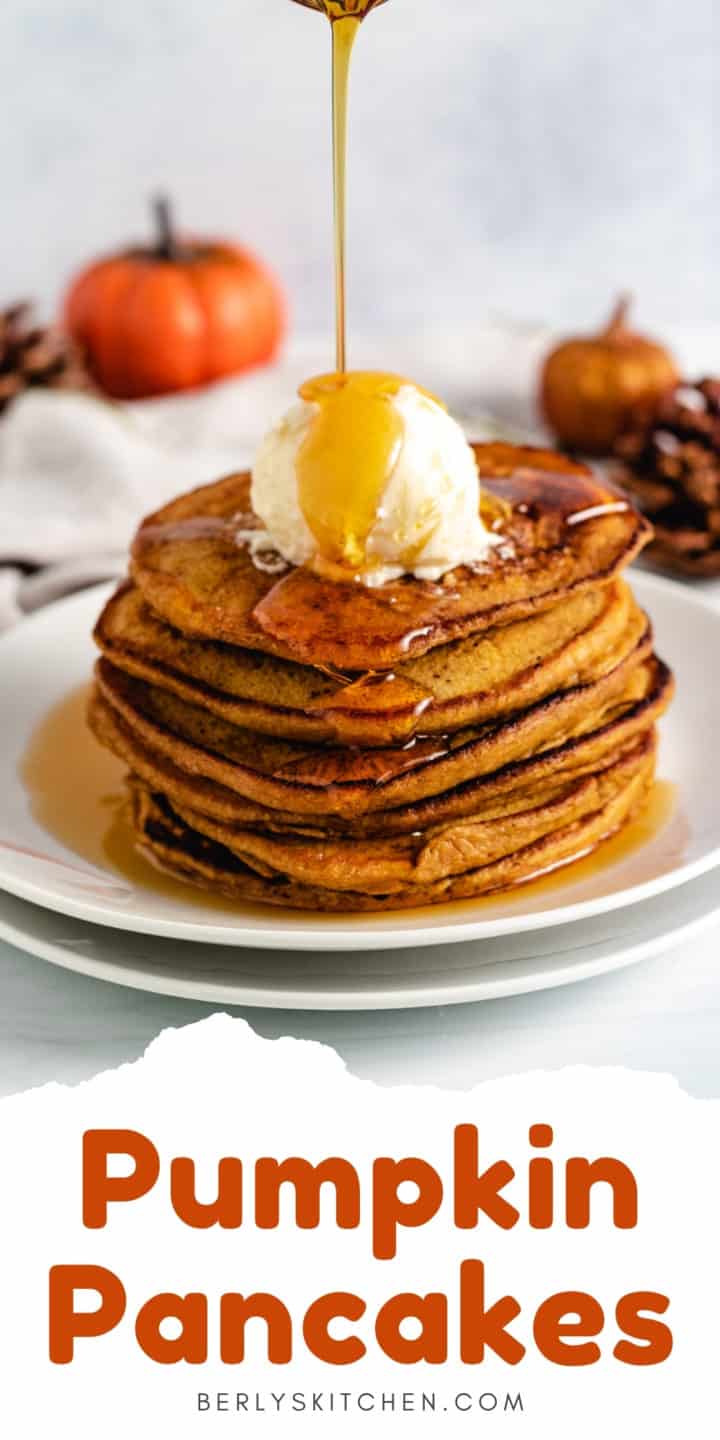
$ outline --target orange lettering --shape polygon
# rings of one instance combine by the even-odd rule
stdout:
[[[373,1169],[373,1253],[376,1259],[387,1260],[395,1258],[397,1251],[397,1229],[399,1225],[408,1228],[418,1228],[429,1222],[439,1211],[443,1198],[443,1184],[437,1172],[427,1161],[415,1158],[408,1158],[398,1161],[386,1157],[375,1161]],[[418,1196],[412,1201],[402,1201],[398,1194],[400,1185],[408,1182],[415,1184],[418,1190]]]
[[[160,1174],[160,1160],[156,1148],[143,1134],[128,1130],[94,1130],[86,1132],[83,1138],[83,1224],[90,1229],[102,1229],[107,1224],[107,1203],[132,1201],[142,1197],[153,1188]],[[109,1155],[128,1155],[135,1165],[130,1175],[111,1179],[106,1171]]]
[[[199,1202],[196,1197],[196,1168],[192,1159],[180,1157],[172,1161],[170,1175],[172,1205],[179,1218],[190,1227],[198,1229],[208,1229],[216,1224],[225,1229],[235,1229],[241,1227],[243,1215],[243,1199],[242,1195],[243,1175],[242,1161],[235,1158],[224,1158],[218,1164],[218,1191],[216,1200],[208,1203]]]
[[[605,1318],[601,1305],[593,1297],[583,1292],[562,1292],[550,1297],[539,1308],[536,1314],[533,1327],[536,1344],[545,1358],[557,1365],[576,1367],[596,1364],[601,1358],[601,1350],[597,1344],[566,1344],[563,1337],[587,1338],[602,1334]],[[579,1316],[577,1320],[566,1319],[570,1314]]]
[[[638,1222],[638,1196],[636,1180],[631,1170],[623,1162],[605,1156],[593,1162],[580,1157],[568,1160],[566,1170],[566,1216],[568,1228],[585,1229],[590,1225],[590,1199],[593,1186],[599,1183],[606,1183],[611,1187],[613,1194],[613,1223],[617,1229],[634,1229]]]
[[[246,1297],[229,1291],[220,1298],[221,1358],[224,1364],[241,1364],[245,1358],[245,1327],[248,1320],[261,1319],[266,1322],[268,1333],[268,1358],[271,1364],[288,1364],[292,1359],[292,1321],[286,1306],[272,1294],[259,1293]]]
[[[329,1326],[335,1318],[344,1318],[357,1323],[366,1311],[366,1304],[355,1294],[343,1292],[336,1292],[322,1296],[310,1306],[305,1315],[303,1330],[305,1342],[312,1354],[326,1363],[336,1365],[347,1365],[361,1360],[366,1353],[366,1345],[356,1336],[348,1336],[343,1339],[336,1339],[329,1334]]]
[[[513,1296],[505,1296],[489,1309],[485,1309],[485,1267],[481,1261],[465,1261],[461,1267],[461,1360],[467,1364],[481,1364],[485,1358],[485,1351],[488,1346],[506,1363],[514,1365],[520,1362],[525,1354],[525,1346],[507,1331],[507,1326],[521,1314],[521,1307]]]
[[[355,1168],[347,1160],[336,1158],[328,1159],[316,1166],[301,1158],[290,1158],[281,1163],[274,1159],[265,1158],[257,1161],[255,1173],[255,1217],[258,1227],[264,1229],[276,1228],[279,1224],[280,1190],[284,1183],[293,1184],[296,1192],[296,1223],[300,1229],[316,1229],[320,1222],[320,1195],[323,1184],[332,1184],[336,1190],[336,1221],[340,1229],[353,1229],[360,1225],[360,1182]]]
[[[479,1212],[483,1211],[492,1222],[506,1230],[513,1228],[520,1218],[519,1211],[498,1193],[514,1178],[515,1172],[508,1162],[499,1161],[479,1176],[479,1145],[477,1128],[471,1124],[456,1127],[455,1134],[455,1223],[459,1229],[473,1229],[477,1227]]]
[[[421,1362],[432,1364],[442,1364],[447,1360],[448,1344],[448,1308],[446,1295],[434,1293],[423,1296],[408,1293],[395,1296],[380,1309],[376,1322],[376,1334],[379,1345],[390,1359],[400,1364],[415,1364]],[[400,1329],[402,1322],[409,1318],[418,1318],[422,1327],[420,1336],[410,1339],[402,1335]]]
[[[93,1338],[111,1332],[122,1320],[126,1307],[126,1294],[120,1279],[111,1271],[95,1265],[56,1266],[51,1269],[49,1277],[49,1359],[55,1364],[69,1364],[74,1358],[74,1342],[76,1338]],[[96,1290],[102,1302],[95,1311],[79,1312],[74,1309],[75,1292],[85,1290]]]
[[[181,1361],[194,1365],[206,1363],[208,1352],[208,1317],[207,1298],[201,1293],[192,1293],[183,1297],[171,1293],[157,1294],[143,1306],[137,1316],[135,1330],[138,1343],[146,1355],[155,1362],[166,1365],[175,1364]],[[178,1319],[181,1324],[181,1334],[173,1338],[163,1337],[160,1328],[166,1319]]]
[[[666,1314],[670,1304],[668,1297],[652,1292],[636,1292],[622,1298],[616,1307],[616,1319],[621,1330],[632,1339],[642,1343],[632,1344],[626,1339],[620,1340],[614,1350],[614,1356],[621,1362],[636,1366],[648,1366],[662,1363],[668,1359],[673,1349],[673,1336],[670,1328],[649,1316]]]

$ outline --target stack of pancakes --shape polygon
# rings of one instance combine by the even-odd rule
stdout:
[[[286,565],[268,546],[250,509],[248,476],[232,476],[175,501],[143,523],[133,546],[130,575],[107,605],[95,631],[101,654],[91,701],[90,722],[96,736],[128,765],[131,819],[141,851],[161,869],[228,896],[322,911],[380,910],[440,902],[507,889],[587,854],[641,808],[654,777],[657,720],[671,698],[672,675],[654,654],[651,627],[620,573],[651,535],[649,526],[633,508],[599,485],[586,468],[547,452],[496,444],[476,447],[486,516],[502,539],[482,566],[457,570],[436,585],[408,578],[373,590]]]

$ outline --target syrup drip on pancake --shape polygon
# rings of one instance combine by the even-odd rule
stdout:
[[[454,612],[462,612],[464,591],[461,571],[451,572],[440,582],[396,581],[372,591],[356,585],[334,583],[330,615],[323,596],[327,577],[301,567],[282,577],[256,607],[253,616],[263,631],[303,659],[310,658],[316,643],[325,639],[331,629],[345,654],[348,668],[365,669],[353,663],[353,652],[362,636],[397,646],[401,656],[415,654],[442,623],[452,623]],[[631,509],[608,492],[606,501],[595,477],[542,469],[528,461],[528,466],[512,471],[509,452],[507,476],[495,471],[495,456],[504,446],[493,444],[493,473],[483,477],[483,446],[476,447],[485,505],[498,515],[514,557],[494,551],[481,566],[463,568],[490,575],[501,570],[511,574],[516,565],[543,571],[547,550],[563,551],[580,529]]]
[[[348,579],[347,567],[354,572],[367,565],[367,541],[381,510],[383,496],[402,449],[405,430],[403,418],[391,401],[408,382],[393,374],[367,372],[329,375],[308,381],[300,387],[301,398],[318,406],[317,415],[299,453],[297,465],[300,509],[318,545],[317,569],[331,578]],[[416,547],[419,553],[434,522],[428,516],[428,527]],[[403,556],[403,563],[409,567],[415,557],[409,553]]]
[[[345,784],[354,781],[369,781],[379,787],[411,771],[420,765],[445,758],[452,748],[449,735],[428,737],[415,737],[402,747],[364,751],[358,748],[347,750],[328,750],[320,762],[315,756],[291,762],[279,771],[280,775],[324,789],[335,783]]]
[[[170,624],[187,633],[280,655],[346,676],[394,670],[403,659],[429,651],[433,646],[548,607],[563,596],[610,579],[648,541],[649,527],[631,507],[623,508],[616,493],[579,465],[545,451],[495,442],[474,447],[481,483],[481,502],[496,509],[505,544],[495,547],[483,565],[457,568],[438,582],[401,579],[373,589],[353,583],[338,583],[300,565],[280,575],[259,569],[247,538],[238,541],[238,515],[246,532],[260,523],[248,514],[250,476],[236,474],[161,508],[141,527],[133,547],[132,574],[148,604]]]

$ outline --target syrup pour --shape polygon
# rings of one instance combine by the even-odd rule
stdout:
[[[343,374],[347,369],[346,306],[347,168],[347,135],[350,65],[360,20],[355,18],[341,18],[335,20],[332,26],[333,56],[333,134],[336,321],[336,370]]]
[[[381,508],[382,498],[402,449],[405,432],[404,421],[391,401],[409,382],[396,375],[370,372],[357,372],[319,377],[300,386],[300,397],[319,408],[297,458],[298,494],[303,516],[317,543],[321,570],[323,562],[357,571],[367,563],[367,542]]]
[[[360,24],[370,11],[385,0],[296,0],[296,2],[324,13],[331,22],[332,31],[333,79],[333,144],[336,324],[336,370],[342,374],[347,368],[346,320],[347,140],[349,84],[352,54]]]

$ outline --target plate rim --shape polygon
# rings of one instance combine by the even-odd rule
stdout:
[[[348,916],[342,929],[333,928],[333,917],[327,917],[318,928],[297,928],[275,921],[269,906],[267,924],[251,929],[241,923],[208,927],[201,919],[176,921],[114,912],[96,901],[49,894],[40,883],[20,876],[0,875],[0,890],[49,911],[114,930],[204,944],[260,949],[331,950],[405,949],[415,947],[454,944],[556,928],[636,905],[694,881],[720,866],[720,843],[705,854],[669,872],[620,891],[542,911],[490,919],[459,918],[446,924],[412,927],[414,912],[392,912],[396,928],[384,930],[381,916]],[[94,586],[66,596],[25,619],[0,637],[0,663],[4,647],[28,635],[28,629],[42,629],[62,610],[100,604],[115,582]],[[704,595],[691,592],[684,582],[634,569],[633,580],[641,591],[682,598],[683,604],[710,617],[720,627],[720,610]],[[304,919],[311,912],[297,912]],[[408,924],[399,926],[404,916]]]
[[[720,894],[712,905],[661,935],[621,941],[612,954],[600,959],[589,953],[584,960],[571,958],[581,953],[584,944],[570,948],[557,968],[513,975],[513,968],[528,963],[520,958],[494,961],[508,968],[504,977],[466,979],[447,989],[435,981],[405,992],[390,988],[344,992],[279,989],[270,992],[252,984],[239,988],[219,983],[211,985],[206,981],[190,981],[145,971],[136,963],[124,969],[112,960],[90,960],[60,943],[36,937],[6,919],[2,913],[3,895],[0,891],[0,940],[70,973],[137,991],[200,1003],[279,1011],[352,1013],[424,1009],[478,1003],[561,988],[625,969],[674,950],[709,930],[720,914]],[[22,899],[21,904],[49,913]],[[558,927],[566,936],[568,927]]]

